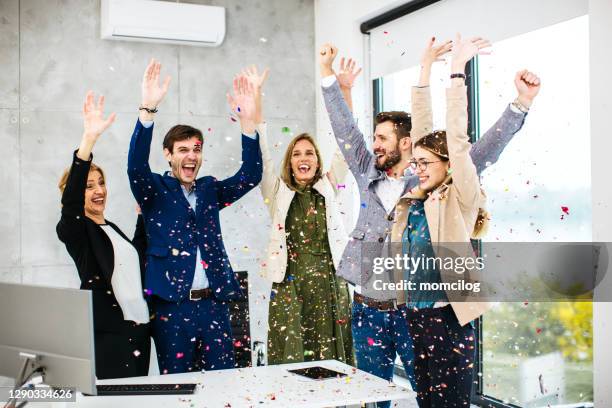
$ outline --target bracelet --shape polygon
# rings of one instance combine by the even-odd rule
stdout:
[[[149,113],[156,113],[158,112],[157,107],[156,107],[152,109],[145,107],[141,106],[140,108],[139,106],[139,111],[141,111],[143,110]]]
[[[450,75],[451,80],[452,79],[457,78],[463,78],[461,79],[466,80],[466,75],[463,73],[454,73]]]
[[[525,106],[519,101],[518,96],[511,104],[516,108],[523,113],[527,113],[529,112],[529,108]]]

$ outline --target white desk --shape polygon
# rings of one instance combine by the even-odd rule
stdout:
[[[188,373],[98,381],[98,384],[163,383],[197,383],[196,392],[191,395],[138,396],[122,397],[113,396],[97,397],[77,395],[78,407],[186,407],[234,408],[243,407],[332,407],[388,400],[414,399],[415,395],[412,391],[389,382],[360,370],[334,360],[326,361],[211,371],[200,373]],[[316,381],[287,372],[287,369],[308,367],[317,365],[345,373],[347,377],[322,380]]]

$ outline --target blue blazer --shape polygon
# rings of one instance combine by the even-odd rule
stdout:
[[[201,177],[195,181],[196,211],[191,208],[183,193],[179,181],[167,172],[163,175],[153,173],[149,166],[149,158],[153,127],[145,128],[138,119],[130,144],[128,156],[128,175],[132,192],[141,208],[145,221],[148,245],[146,253],[145,285],[147,290],[165,300],[179,302],[189,296],[196,266],[196,255],[199,248],[210,286],[216,298],[223,301],[240,298],[242,293],[229,261],[223,242],[220,228],[219,211],[238,200],[258,184],[262,177],[262,160],[258,134],[255,139],[242,135],[242,165],[236,174],[224,180],[218,180],[211,176]]]

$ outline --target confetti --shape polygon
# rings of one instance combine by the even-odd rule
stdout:
[[[180,352],[177,352],[176,354],[176,358],[179,359],[183,358],[184,357],[184,353]]]
[[[569,207],[563,206],[561,206],[561,208],[562,212],[563,212],[567,215],[569,215]]]
[[[200,262],[205,270],[206,269],[207,269],[209,265],[203,260],[200,261]]]
[[[135,357],[139,357],[141,353],[140,352],[139,350],[134,350],[133,354]]]
[[[372,338],[368,337],[367,340],[369,346],[373,346],[375,345],[375,341]]]
[[[337,184],[337,189],[345,189],[346,185],[344,184]]]
[[[283,126],[281,131],[284,133],[290,133],[290,128],[285,126],[284,128]]]
[[[262,36],[259,40],[260,42],[265,43],[268,41],[267,38],[263,37]]]

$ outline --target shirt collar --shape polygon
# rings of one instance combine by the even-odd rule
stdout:
[[[180,186],[182,191],[188,194],[190,194],[194,192],[196,183],[196,180],[193,181],[191,185],[187,188],[181,183],[178,180],[171,171],[167,171],[166,170],[165,175],[172,178],[176,180]]]

